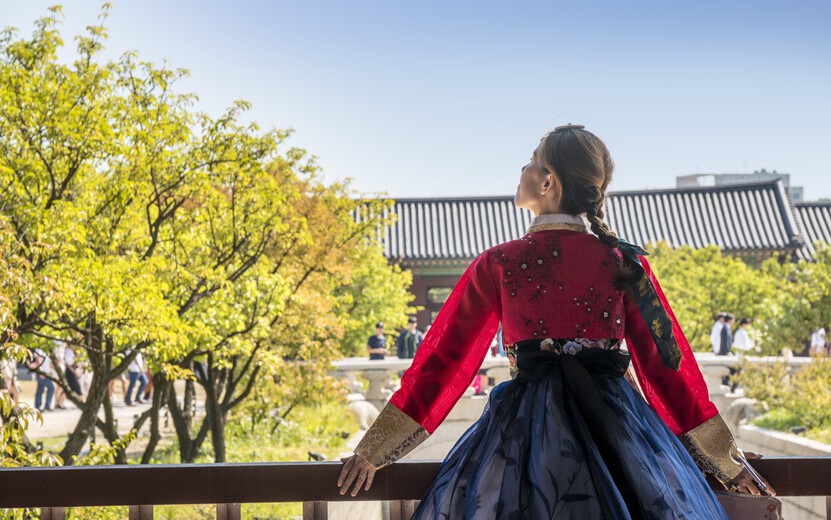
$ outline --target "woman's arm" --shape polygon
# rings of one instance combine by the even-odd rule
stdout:
[[[420,444],[438,427],[470,384],[482,363],[499,323],[501,309],[498,292],[491,274],[488,252],[479,256],[467,269],[455,287],[420,346],[411,366],[402,376],[401,387],[392,397],[356,448],[355,454],[344,468],[339,484],[343,493],[355,481],[355,494],[362,483],[371,479],[368,473],[398,460]]]
[[[645,398],[653,408],[686,447],[701,469],[710,473],[724,483],[734,479],[743,470],[737,461],[737,451],[732,435],[709,397],[709,392],[688,342],[660,286],[645,257],[639,256],[645,273],[655,290],[657,300],[653,304],[662,305],[670,319],[672,332],[681,354],[681,362],[677,371],[665,365],[656,348],[650,324],[646,323],[638,306],[628,293],[625,298],[626,326],[626,338],[635,370]]]

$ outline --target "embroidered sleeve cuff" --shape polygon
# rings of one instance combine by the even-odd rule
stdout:
[[[716,415],[690,431],[679,436],[680,440],[702,471],[709,473],[723,483],[730,481],[741,472],[742,467],[738,460],[738,451],[732,435],[720,415]]]
[[[400,459],[410,452],[430,436],[425,429],[410,417],[391,404],[387,404],[359,443],[354,452],[366,460],[377,469],[384,467]]]

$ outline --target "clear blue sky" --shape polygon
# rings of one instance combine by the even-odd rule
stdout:
[[[199,95],[201,108],[215,115],[237,98],[253,102],[250,117],[267,127],[295,128],[292,143],[317,155],[328,179],[353,178],[356,189],[402,197],[513,194],[520,168],[546,129],[569,122],[584,124],[607,142],[617,163],[614,190],[671,187],[677,174],[750,171],[762,168],[791,173],[794,185],[804,185],[807,200],[831,195],[831,1],[555,2],[235,1],[116,0],[109,21],[108,55],[115,56],[134,48],[142,58],[188,68],[192,76],[182,87]],[[16,26],[28,35],[33,20],[55,1],[0,0],[0,26]],[[64,1],[65,37],[96,21],[98,1]]]

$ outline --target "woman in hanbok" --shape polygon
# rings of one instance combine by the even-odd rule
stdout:
[[[393,396],[343,467],[338,483],[342,494],[370,488],[375,472],[406,455],[433,433],[471,383],[500,324],[513,378],[493,389],[482,417],[456,442],[413,518],[517,518],[632,519],[649,518],[720,519],[726,516],[701,471],[711,474],[732,491],[757,494],[768,484],[745,469],[730,432],[716,410],[687,341],[641,248],[619,239],[604,222],[603,203],[614,165],[604,142],[578,125],[565,125],[544,136],[522,173],[514,202],[536,215],[525,237],[483,251],[468,267],[440,312]],[[636,378],[624,377],[631,362]]]

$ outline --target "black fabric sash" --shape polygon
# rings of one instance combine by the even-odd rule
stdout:
[[[605,404],[592,376],[600,374],[622,378],[629,366],[630,358],[629,353],[617,349],[585,348],[574,354],[560,353],[559,348],[555,350],[540,350],[540,340],[526,340],[515,343],[518,373],[516,379],[520,381],[536,381],[557,370],[562,374],[564,398],[568,412],[573,415],[579,414],[580,420],[584,421],[623,499],[632,518],[642,518],[644,514],[622,460],[619,440],[625,432],[618,418]],[[612,518],[619,516],[606,510],[607,517]],[[603,507],[607,507],[598,490],[598,496]]]

